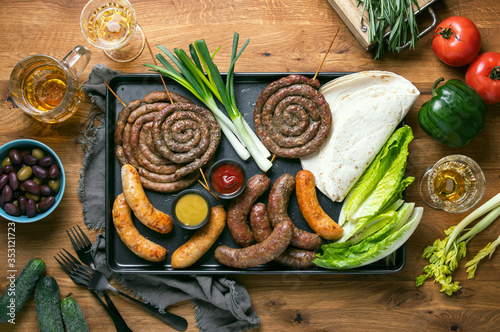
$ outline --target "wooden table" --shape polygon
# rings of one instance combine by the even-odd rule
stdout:
[[[237,72],[315,72],[337,28],[341,30],[322,68],[324,72],[353,72],[372,69],[392,71],[410,80],[421,91],[421,95],[407,117],[407,124],[412,127],[415,137],[410,146],[407,174],[418,177],[424,169],[446,155],[457,153],[468,155],[477,161],[484,171],[487,184],[482,203],[500,191],[500,105],[490,106],[486,127],[473,143],[461,150],[447,147],[432,140],[418,125],[417,115],[421,105],[430,98],[431,84],[439,77],[464,79],[465,68],[452,68],[439,61],[430,48],[431,36],[424,37],[416,49],[389,55],[374,62],[373,55],[362,48],[326,0],[309,0],[269,1],[260,0],[206,1],[148,1],[134,0],[133,4],[141,24],[151,44],[162,44],[170,48],[184,48],[198,38],[205,38],[209,45],[223,45],[217,61],[222,71],[227,70],[233,31],[252,40],[237,64]],[[361,330],[428,331],[497,331],[500,323],[500,288],[497,283],[500,272],[500,259],[497,252],[491,260],[482,263],[474,280],[467,280],[463,261],[454,274],[463,287],[458,293],[450,297],[439,292],[439,286],[430,282],[417,289],[413,282],[426,263],[421,257],[423,249],[443,234],[443,230],[458,223],[467,214],[452,214],[427,207],[419,197],[416,183],[407,188],[407,200],[425,208],[423,220],[407,244],[406,265],[399,273],[385,275],[301,275],[239,276],[235,279],[248,288],[255,310],[262,321],[259,331],[357,331]],[[61,58],[76,44],[87,45],[92,51],[92,58],[82,77],[87,78],[92,66],[103,63],[114,69],[129,73],[147,72],[144,64],[152,61],[147,49],[136,61],[124,64],[112,62],[99,50],[89,45],[80,32],[79,15],[87,0],[65,1],[18,0],[14,1],[0,0],[0,110],[1,114],[0,145],[21,137],[41,140],[53,148],[61,158],[67,174],[66,192],[61,204],[48,219],[32,224],[16,225],[16,265],[21,268],[35,255],[47,261],[46,273],[56,278],[62,295],[73,293],[81,305],[91,330],[114,331],[112,322],[87,289],[74,285],[52,258],[62,247],[72,247],[64,231],[75,225],[83,226],[82,207],[77,195],[77,190],[83,156],[82,147],[74,141],[91,105],[90,98],[86,97],[77,114],[65,123],[51,126],[37,122],[13,106],[9,98],[8,83],[11,70],[19,60],[29,55],[39,53]],[[475,22],[482,35],[482,51],[500,51],[500,25],[497,0],[441,0],[434,5],[439,21],[454,15],[467,16]],[[133,331],[170,330],[158,320],[122,298],[112,296]],[[0,327],[3,331],[37,331],[34,303],[31,299],[15,319],[16,325],[5,324]],[[2,292],[7,286],[7,222],[0,219],[0,288]],[[469,242],[469,258],[500,233],[500,221]],[[196,330],[194,311],[189,300],[170,307],[171,311],[187,318],[190,332]],[[431,22],[427,14],[421,16],[422,25]],[[95,237],[95,232],[88,231],[88,236]]]

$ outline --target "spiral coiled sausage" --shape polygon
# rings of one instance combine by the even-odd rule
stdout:
[[[271,83],[260,93],[254,111],[254,123],[257,134],[267,148],[277,156],[287,158],[299,158],[310,154],[318,150],[325,141],[331,130],[332,124],[332,115],[328,104],[321,93],[316,90],[319,86],[319,81],[310,79],[301,75],[289,75]]]
[[[220,141],[220,127],[210,112],[201,107],[192,104],[189,99],[172,92],[168,93],[160,91],[156,91],[144,96],[144,105],[141,100],[135,100],[128,104],[120,113],[117,120],[115,134],[116,156],[121,165],[129,164],[135,167],[139,173],[141,182],[144,187],[151,190],[168,193],[182,190],[196,181],[200,174],[195,171],[207,164],[215,152]],[[175,119],[182,118],[182,120],[173,124],[173,132],[166,135],[172,135],[178,140],[186,140],[193,135],[198,135],[198,142],[204,141],[205,145],[197,149],[205,153],[202,157],[184,161],[174,158],[167,158],[157,150],[154,140],[154,122],[160,116],[166,116],[167,111],[162,112],[165,108],[169,108],[169,113]],[[201,120],[205,137],[201,136],[200,130],[193,129],[193,120],[186,120],[188,113],[192,115],[199,121]],[[189,150],[193,146],[183,146],[184,151]],[[175,107],[169,103],[170,99],[174,102]],[[200,122],[194,124],[195,128]]]

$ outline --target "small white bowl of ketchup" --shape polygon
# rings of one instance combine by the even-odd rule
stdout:
[[[242,193],[246,186],[246,175],[242,164],[234,160],[228,159],[222,159],[213,164],[208,173],[208,180],[211,191],[217,196],[222,199],[233,199]]]

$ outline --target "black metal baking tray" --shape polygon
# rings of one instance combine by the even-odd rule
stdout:
[[[165,274],[285,274],[289,273],[306,274],[384,274],[398,272],[405,264],[406,249],[405,244],[395,252],[394,260],[389,265],[381,261],[360,268],[348,270],[330,270],[317,267],[299,270],[287,268],[274,262],[248,269],[233,269],[220,264],[214,257],[214,250],[218,245],[223,244],[236,248],[238,247],[232,238],[227,227],[213,246],[202,258],[191,267],[186,269],[173,269],[170,264],[170,255],[191,237],[194,231],[185,230],[175,225],[173,230],[167,234],[159,234],[146,227],[134,217],[134,222],[140,233],[152,241],[164,246],[168,251],[166,261],[159,263],[153,263],[142,259],[133,254],[123,243],[118,236],[112,222],[111,211],[113,201],[122,191],[120,173],[120,165],[115,157],[114,130],[117,117],[123,106],[109,90],[107,94],[106,125],[106,252],[108,266],[112,271],[120,273]],[[291,73],[237,73],[234,79],[236,96],[238,108],[248,123],[253,127],[253,110],[259,94],[269,83]],[[110,87],[125,104],[137,99],[141,99],[150,92],[165,90],[159,74],[123,74],[111,77],[108,83]],[[272,167],[267,173],[272,183],[286,171],[294,176],[301,169],[300,160],[276,158]],[[147,197],[156,208],[171,215],[171,204],[176,194],[164,194],[146,190]],[[299,210],[295,194],[291,195],[288,212],[295,224],[300,228],[311,231]],[[338,219],[342,203],[334,203],[318,191],[318,199],[322,207],[334,220]],[[216,153],[216,160],[222,158],[239,158],[224,136]],[[168,90],[190,98],[196,104],[203,105],[186,90],[176,83],[164,77]],[[248,178],[261,172],[251,159],[244,162]],[[323,83],[347,74],[345,73],[322,73],[317,78]],[[198,182],[189,188],[204,190]],[[258,200],[267,204],[267,193]],[[211,196],[212,205],[221,203]],[[315,73],[299,73],[312,78]],[[225,202],[226,210],[229,202]]]

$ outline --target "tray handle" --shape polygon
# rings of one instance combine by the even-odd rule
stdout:
[[[433,20],[433,22],[425,29],[421,32],[419,33],[418,38],[420,39],[436,27],[437,23],[437,17],[434,11],[431,7],[428,7],[427,9]],[[407,43],[399,47],[395,48],[396,51],[399,52],[406,49],[410,46],[411,42],[412,41],[408,41]],[[387,38],[385,38],[386,45],[387,44],[389,43]]]

